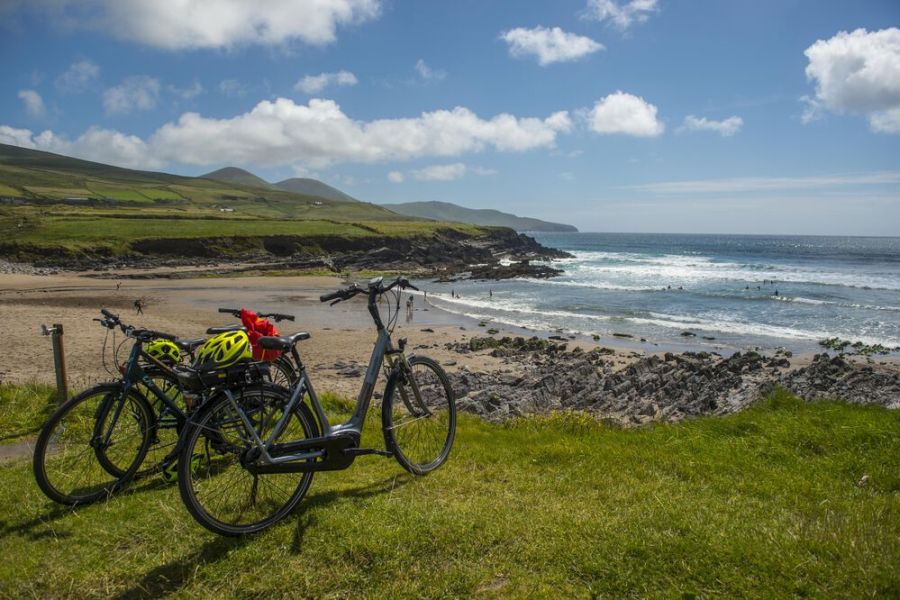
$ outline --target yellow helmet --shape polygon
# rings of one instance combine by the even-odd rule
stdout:
[[[248,335],[243,331],[229,331],[217,335],[209,339],[198,349],[193,368],[199,370],[211,370],[229,367],[239,362],[252,359],[252,353]]]
[[[178,346],[170,340],[159,338],[145,344],[144,349],[147,354],[165,364],[170,365],[177,364],[181,359],[181,352]]]

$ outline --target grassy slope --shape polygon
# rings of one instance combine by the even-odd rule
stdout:
[[[409,479],[392,460],[364,456],[348,471],[317,475],[309,495],[293,516],[259,536],[238,540],[219,539],[196,526],[181,506],[176,489],[153,478],[108,502],[72,511],[57,508],[40,496],[25,462],[0,467],[0,596],[156,596],[175,591],[187,596],[360,597],[546,596],[559,597],[685,596],[766,597],[789,594],[834,597],[897,596],[900,591],[900,413],[836,403],[805,404],[780,395],[742,414],[637,430],[613,430],[576,415],[526,420],[499,427],[463,415],[454,452],[446,466],[424,479]],[[378,446],[377,415],[371,414],[365,439]],[[864,473],[870,477],[866,487],[855,484]]]
[[[0,194],[30,198],[43,204],[20,206],[0,205],[0,239],[29,246],[79,248],[105,247],[123,252],[126,243],[137,239],[277,235],[336,235],[352,237],[383,234],[395,236],[428,235],[447,225],[399,215],[372,204],[353,201],[338,201],[271,188],[265,189],[235,182],[227,182],[124,169],[47,153],[0,145]],[[87,206],[56,203],[70,197],[111,199],[114,205]],[[482,228],[457,224],[451,226],[462,232],[478,236],[486,231]],[[234,212],[220,212],[223,207]]]

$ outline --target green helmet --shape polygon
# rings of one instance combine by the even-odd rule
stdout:
[[[193,367],[195,369],[204,371],[227,368],[241,361],[252,359],[252,353],[248,335],[243,331],[229,331],[217,335],[209,339],[198,349]]]
[[[174,365],[181,361],[181,352],[179,347],[171,341],[166,339],[158,338],[146,344],[144,349],[147,354],[152,357],[167,365]]]

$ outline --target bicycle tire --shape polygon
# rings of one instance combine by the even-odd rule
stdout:
[[[283,354],[270,363],[270,379],[271,383],[278,385],[287,389],[291,389],[298,375],[292,362]]]
[[[36,441],[33,459],[33,470],[38,486],[53,501],[72,506],[94,502],[111,495],[134,476],[143,460],[149,446],[153,419],[152,410],[142,396],[129,389],[127,412],[124,405],[113,428],[114,442],[104,448],[97,446],[94,433],[98,420],[103,423],[114,414],[115,402],[121,398],[122,386],[118,383],[108,383],[92,387],[64,403],[45,423]],[[70,466],[79,458],[84,458],[86,463],[77,469]],[[96,400],[96,406],[89,404],[91,400]]]
[[[435,360],[423,356],[409,357],[410,371],[397,370],[392,373],[387,382],[382,403],[382,423],[386,449],[391,452],[402,467],[414,475],[424,475],[440,467],[448,457],[455,438],[456,420],[455,399],[448,376]],[[408,380],[413,377],[423,397],[420,403]]]
[[[241,430],[247,431],[242,425],[235,426],[239,421],[228,398],[223,395],[210,401],[194,418],[190,419],[183,436],[178,468],[178,484],[182,501],[195,520],[210,531],[225,536],[239,536],[258,532],[286,517],[304,497],[311,484],[313,473],[252,475],[240,463],[241,455],[251,446],[242,439]],[[282,409],[289,397],[282,388],[269,383],[245,389],[236,400],[255,427],[261,438],[265,439],[266,426],[278,418],[263,419],[264,409],[254,413],[247,407],[255,402],[280,404]],[[304,402],[299,402],[292,413],[297,422],[286,428],[279,440],[288,441],[316,437],[320,434],[315,420]],[[263,509],[256,495],[264,488],[279,493],[283,498],[270,503],[271,510]],[[238,505],[241,522],[223,520],[222,515],[213,513],[227,510],[230,505]],[[222,476],[231,467],[230,473],[217,483],[207,486],[206,482]],[[249,504],[242,504],[242,493],[249,485]],[[288,482],[299,475],[299,480],[292,492]],[[253,511],[260,512],[259,516],[250,516]],[[304,437],[297,437],[301,430]],[[258,422],[254,420],[260,414]]]

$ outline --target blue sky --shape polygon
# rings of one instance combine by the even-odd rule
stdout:
[[[0,141],[132,167],[195,175],[228,165],[244,167],[271,181],[298,175],[318,177],[363,200],[377,202],[440,200],[572,223],[582,230],[900,235],[900,4],[895,1],[586,0],[526,2],[358,0],[273,0],[251,3],[238,0],[11,0],[0,7],[3,91],[0,95]]]

